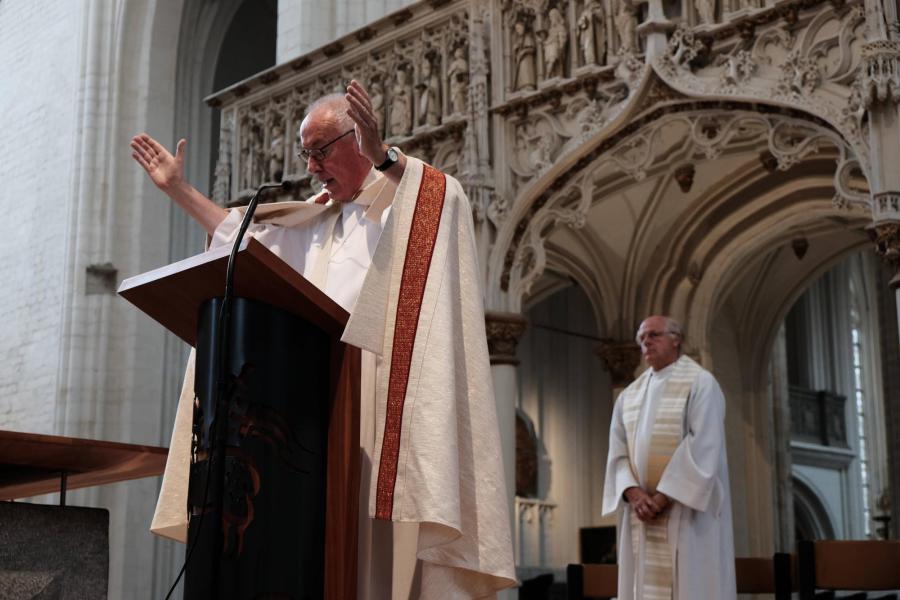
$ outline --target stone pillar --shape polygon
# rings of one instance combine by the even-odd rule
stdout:
[[[786,336],[785,328],[783,324],[779,329],[773,348],[770,364],[770,390],[772,401],[772,420],[773,428],[771,449],[774,461],[773,475],[775,510],[775,551],[780,552],[792,552],[795,547],[795,534],[791,442],[790,404]]]
[[[635,371],[640,364],[641,356],[640,347],[632,340],[621,341],[612,339],[603,339],[596,350],[603,362],[606,369],[611,375],[613,398],[614,402],[618,396],[635,378]]]
[[[515,531],[514,525],[515,513],[515,462],[516,458],[515,437],[516,408],[518,404],[519,394],[517,374],[518,360],[516,356],[517,345],[527,326],[527,320],[518,314],[508,313],[488,312],[485,316],[492,377],[497,408],[503,455],[504,473],[507,492],[511,531]]]
[[[872,223],[868,229],[877,253],[889,264],[894,275],[889,284],[893,292],[893,307],[884,307],[894,315],[882,314],[882,322],[893,322],[892,332],[885,328],[882,332],[885,338],[882,343],[887,347],[896,346],[900,333],[897,327],[900,315],[900,171],[896,167],[896,158],[900,153],[900,41],[889,40],[879,13],[882,8],[879,3],[878,9],[866,18],[875,21],[869,24],[870,33],[879,39],[870,40],[862,49],[863,62],[857,83],[869,118],[869,144],[870,164],[869,183],[871,198]],[[890,419],[886,425],[890,468],[892,513],[897,516],[900,509],[900,465],[900,420]],[[895,415],[900,408],[900,404],[895,395],[885,394],[885,415]],[[886,362],[882,368],[888,379],[895,365]],[[894,535],[899,531],[896,521],[893,525]],[[891,22],[896,25],[896,14]]]

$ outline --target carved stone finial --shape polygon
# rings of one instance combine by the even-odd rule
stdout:
[[[641,354],[640,347],[633,341],[622,341],[611,339],[603,339],[595,351],[603,361],[607,371],[611,374],[613,387],[623,387],[634,381],[634,372],[640,364]]]
[[[518,365],[519,361],[516,357],[516,347],[527,326],[527,320],[519,314],[492,312],[487,312],[485,316],[487,338],[491,364],[505,364]]]

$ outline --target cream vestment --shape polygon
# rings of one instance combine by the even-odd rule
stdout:
[[[457,181],[410,157],[396,191],[387,179],[372,171],[354,205],[328,207],[314,202],[264,206],[249,232],[352,313],[342,339],[363,349],[361,425],[362,468],[361,503],[360,534],[359,598],[404,598],[443,599],[491,597],[498,590],[515,584],[515,574],[497,420],[491,381],[470,205]],[[152,532],[184,542],[187,524],[186,503],[193,382],[186,376]],[[215,232],[213,246],[231,241],[240,218],[234,210]]]
[[[676,600],[733,600],[736,596],[732,522],[724,429],[725,399],[719,386],[711,374],[687,356],[682,356],[674,363],[657,372],[649,368],[618,397],[613,411],[603,501],[603,515],[618,511],[618,600],[647,600],[670,597]],[[673,501],[666,518],[660,517],[661,528],[640,523],[622,494],[631,486],[663,493]]]

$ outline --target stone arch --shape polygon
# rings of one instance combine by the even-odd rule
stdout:
[[[821,499],[821,495],[816,489],[815,485],[799,474],[794,474],[792,478],[795,517],[797,532],[813,536],[806,539],[818,540],[835,539],[835,529],[827,509]]]
[[[610,129],[607,134],[575,147],[542,175],[524,188],[500,227],[488,263],[488,305],[506,306],[508,310],[517,310],[532,281],[548,265],[543,243],[561,223],[577,228],[584,227],[586,213],[592,209],[592,199],[585,196],[615,191],[617,183],[606,187],[590,182],[591,173],[604,163],[617,163],[619,172],[640,181],[662,170],[673,168],[670,160],[655,165],[651,151],[630,161],[623,151],[641,144],[648,149],[654,131],[675,120],[693,121],[692,138],[693,152],[701,152],[714,161],[733,140],[735,130],[740,132],[749,125],[767,130],[759,144],[764,149],[773,170],[786,170],[815,156],[830,163],[830,178],[823,175],[819,187],[832,190],[824,198],[828,206],[834,197],[835,208],[866,203],[863,191],[866,182],[858,176],[850,177],[856,161],[853,150],[839,133],[823,120],[799,111],[772,106],[681,99],[679,103],[653,107],[643,112],[636,109],[621,112],[627,117],[617,131]],[[723,132],[711,134],[708,140],[697,134],[710,114],[726,112],[737,115]],[[627,315],[609,324],[623,333],[632,331],[636,317]],[[622,295],[613,295],[616,303],[639,306],[633,284],[630,291]],[[745,165],[744,172],[771,176],[762,165]],[[779,138],[789,138],[802,130],[803,139],[799,143],[787,144]],[[532,270],[530,282],[515,272],[524,265]],[[830,215],[838,213],[837,208],[826,211]],[[672,152],[690,152],[681,147]],[[819,150],[822,145],[827,146],[826,153]]]
[[[218,89],[255,74],[267,67],[274,66],[277,8],[272,0],[224,0],[212,3],[201,0],[184,0],[179,27],[176,62],[173,141],[183,137],[189,140],[190,152],[186,154],[185,175],[202,191],[211,197],[212,187],[211,175],[218,145],[219,129],[218,110],[205,104],[204,99]],[[196,252],[202,243],[202,236],[182,211],[173,211],[171,225],[173,233],[169,259],[176,260]],[[245,56],[239,64],[233,65],[235,55]],[[270,28],[268,38],[260,32]],[[239,34],[248,27],[249,33]],[[263,40],[272,47],[265,48]]]

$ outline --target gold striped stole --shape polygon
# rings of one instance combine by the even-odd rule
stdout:
[[[675,364],[673,371],[667,379],[657,406],[653,424],[647,462],[647,472],[643,482],[644,490],[649,494],[654,494],[664,471],[676,449],[683,439],[683,427],[685,411],[691,390],[701,370],[700,366],[688,356],[681,356]],[[635,567],[635,599],[640,600],[671,600],[673,596],[674,564],[668,540],[668,511],[651,522],[644,523],[638,519],[634,511],[629,510],[629,514]],[[623,392],[623,422],[626,430],[631,469],[639,482],[637,466],[634,462],[637,424],[643,404],[646,401],[652,369],[648,369],[630,386]],[[639,560],[643,549],[643,561]],[[642,570],[643,578],[638,575]]]

